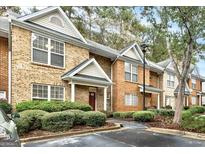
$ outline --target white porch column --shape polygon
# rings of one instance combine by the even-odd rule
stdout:
[[[104,90],[104,111],[108,110],[107,109],[107,87],[105,87]]]
[[[202,101],[201,96],[203,95],[199,95],[199,106],[202,106]]]
[[[160,94],[158,94],[157,107],[157,109],[160,109]]]
[[[187,99],[186,106],[189,106],[189,98],[190,97],[186,96],[186,101]]]
[[[75,84],[73,83],[71,83],[71,102],[75,102]]]

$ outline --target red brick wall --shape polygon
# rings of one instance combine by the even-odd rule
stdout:
[[[197,96],[197,92],[200,91],[202,91],[202,88],[201,81],[197,79],[196,82],[196,89],[193,89],[192,86],[192,81],[190,78],[188,81],[188,85],[190,89],[192,89],[191,95],[190,95],[188,99],[190,101],[188,101],[190,106],[191,104],[192,106],[192,96],[196,96],[197,97],[197,101],[196,99],[197,102],[196,105],[199,105],[199,96]]]
[[[143,68],[142,66],[138,66],[138,82],[136,83],[125,81],[124,62],[121,60],[117,60],[113,66],[113,83],[114,81],[113,90],[113,110],[116,111],[131,111],[142,110],[142,106],[143,96],[141,92],[140,94],[140,88],[139,90],[138,84],[142,84],[143,82]],[[127,106],[126,107],[124,98],[126,93],[132,94],[136,94],[138,97],[138,105],[136,106]],[[149,71],[150,70],[146,69],[146,78],[145,80],[146,84],[149,84]],[[149,94],[148,94],[146,98],[147,105],[151,103],[151,98]]]
[[[8,40],[5,38],[0,37],[0,91],[6,91],[6,96],[8,100]]]

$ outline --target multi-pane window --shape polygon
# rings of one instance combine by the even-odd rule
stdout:
[[[196,105],[197,101],[197,97],[196,96],[192,96],[192,105]]]
[[[35,100],[50,100],[48,101],[53,100],[64,100],[64,87],[60,86],[43,85],[39,84],[33,84],[32,87],[32,99]]]
[[[167,105],[172,106],[173,106],[174,101],[174,97],[172,96],[165,96],[165,106],[169,106]]]
[[[48,86],[46,85],[42,85],[34,84],[33,87],[33,93],[31,94],[33,94],[32,98],[35,99],[48,99]]]
[[[125,80],[133,82],[137,82],[138,78],[137,66],[129,63],[125,62]]]
[[[63,100],[64,98],[64,88],[59,86],[51,86],[51,100]]]
[[[196,89],[196,79],[192,79],[192,89]]]
[[[137,105],[138,99],[137,95],[133,94],[125,94],[125,105],[130,106],[136,106]]]
[[[36,62],[51,65],[55,66],[64,67],[64,43],[59,42],[51,39],[49,38],[43,37],[36,34],[33,34],[33,61]]]
[[[167,87],[175,88],[174,87],[175,79],[175,75],[171,73],[168,73],[167,83]]]

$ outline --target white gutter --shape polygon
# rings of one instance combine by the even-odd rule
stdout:
[[[9,17],[8,22],[9,20],[9,25],[8,40],[8,102],[10,105],[12,101],[11,98],[11,85],[12,79],[11,75],[12,71],[11,68],[12,70],[12,59],[11,61],[12,55],[12,29],[11,24],[11,20]]]

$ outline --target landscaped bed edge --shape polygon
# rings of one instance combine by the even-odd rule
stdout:
[[[20,139],[20,140],[22,143],[31,141],[42,140],[54,138],[56,138],[68,136],[78,135],[82,134],[95,132],[104,131],[119,129],[121,128],[121,124],[119,123],[114,123],[114,126],[102,128],[98,127],[100,128],[94,128],[92,129],[79,131],[71,132],[62,133],[53,135],[46,135],[34,137],[24,138]]]
[[[169,129],[154,127],[150,127],[145,130],[147,131],[159,133],[173,135],[181,136],[194,139],[205,140],[205,133],[197,133],[185,131],[173,129]]]

